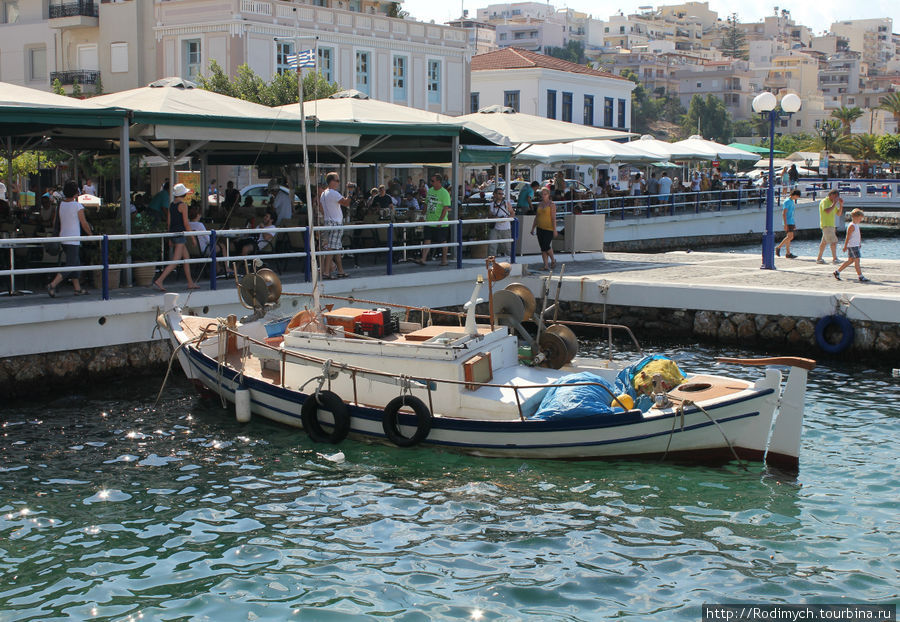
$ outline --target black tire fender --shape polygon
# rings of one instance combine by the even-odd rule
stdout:
[[[318,393],[307,396],[301,408],[301,422],[311,440],[315,442],[337,444],[343,441],[348,435],[350,428],[350,418],[347,406],[339,396],[332,392],[323,390]],[[318,414],[320,408],[333,414],[334,424],[331,433],[326,432],[319,421]]]
[[[418,444],[427,438],[432,426],[433,415],[422,400],[411,395],[402,395],[390,401],[384,409],[383,424],[383,431],[391,442],[400,447],[411,447]],[[410,437],[404,437],[399,428],[399,411],[405,405],[414,411],[417,422],[416,432]]]
[[[820,348],[827,353],[836,354],[840,353],[847,349],[853,342],[854,338],[854,329],[850,321],[843,315],[834,315],[824,316],[816,322],[815,331],[815,339]],[[826,338],[825,333],[831,326],[835,326],[842,332],[842,337],[838,343],[830,343]]]

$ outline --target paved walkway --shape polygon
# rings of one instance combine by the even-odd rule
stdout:
[[[561,254],[557,256],[559,262],[566,264],[565,277],[582,276],[614,282],[640,283],[650,286],[657,284],[693,286],[712,286],[769,289],[782,292],[799,290],[830,293],[851,292],[855,294],[863,292],[900,298],[900,261],[862,258],[863,274],[872,279],[870,283],[858,283],[853,266],[846,268],[841,274],[843,281],[837,281],[832,274],[838,266],[830,262],[825,265],[817,264],[814,257],[799,257],[795,259],[775,258],[776,270],[762,270],[760,256],[746,254],[679,251],[659,254],[605,253],[605,259],[580,260],[573,262]],[[525,263],[531,273],[541,274],[541,263]]]

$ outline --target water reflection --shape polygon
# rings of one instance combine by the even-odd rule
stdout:
[[[794,602],[813,599],[896,600],[897,475],[890,449],[898,439],[897,410],[886,396],[897,389],[883,370],[825,365],[812,374],[800,477],[782,478],[759,465],[701,468],[652,463],[497,460],[345,442],[342,461],[335,461],[333,448],[311,445],[303,433],[258,420],[242,427],[217,402],[198,399],[187,384],[177,379],[156,411],[151,408],[157,384],[116,384],[80,398],[15,405],[7,413],[0,440],[0,619],[44,620],[53,616],[121,620],[141,614],[147,619],[206,617],[213,619],[369,619],[374,616],[420,619],[549,619],[594,620],[600,618],[696,620],[699,603],[742,600]],[[692,346],[669,350],[699,372],[707,365]],[[725,366],[710,369],[746,375],[755,372]]]

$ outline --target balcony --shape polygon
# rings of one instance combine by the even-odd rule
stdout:
[[[98,27],[99,6],[92,0],[79,0],[75,1],[49,5],[49,25],[53,28],[77,28]]]
[[[62,85],[73,85],[77,81],[79,85],[93,85],[97,83],[101,75],[100,71],[84,70],[72,70],[68,71],[50,72],[50,79],[51,83],[58,78]]]

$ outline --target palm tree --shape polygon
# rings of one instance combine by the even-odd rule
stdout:
[[[881,99],[878,108],[889,112],[893,114],[895,122],[896,122],[900,128],[900,92],[892,92]]]
[[[848,136],[851,134],[851,125],[856,119],[860,118],[864,114],[861,108],[857,107],[850,108],[843,106],[840,108],[832,111],[831,116],[840,121],[843,128],[843,135]]]
[[[861,134],[854,136],[851,140],[850,149],[855,157],[860,160],[870,161],[879,159],[876,147],[877,136],[873,134]]]
[[[824,120],[820,127],[816,130],[817,138],[807,147],[811,150],[816,151],[845,152],[849,138],[842,134],[841,127],[841,123],[836,120]]]

